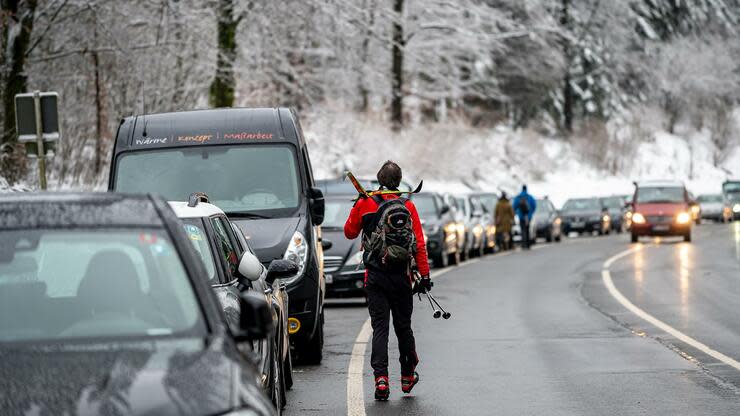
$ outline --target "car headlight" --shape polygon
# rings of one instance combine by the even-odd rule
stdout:
[[[453,223],[448,223],[444,228],[445,232],[449,234],[452,234],[457,232],[457,224]]]
[[[476,236],[480,236],[483,232],[483,228],[480,224],[476,224],[473,230],[473,234]]]
[[[457,223],[456,226],[456,230],[458,234],[461,234],[465,232],[465,225],[462,223]]]
[[[687,212],[682,212],[678,214],[676,218],[676,222],[679,224],[686,224],[690,222],[691,221],[691,217],[689,213]]]
[[[638,212],[632,214],[632,222],[636,224],[644,224],[646,221],[645,217],[640,213]]]
[[[363,260],[363,253],[362,251],[358,251],[349,257],[347,261],[345,262],[345,266],[356,266],[362,264]]]
[[[604,215],[602,218],[603,221],[605,222],[609,222],[610,220],[610,216],[608,215]]]
[[[692,205],[691,208],[691,212],[694,214],[698,214],[700,211],[700,206],[696,205]]]
[[[735,204],[734,206],[733,204],[732,211],[735,213],[740,213],[740,204]]]
[[[291,283],[298,279],[303,273],[306,266],[308,255],[308,243],[302,233],[296,230],[290,241],[283,257],[286,260],[290,260],[298,265],[298,273],[293,277],[282,280],[287,284]]]

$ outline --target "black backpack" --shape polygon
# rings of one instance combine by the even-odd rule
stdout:
[[[518,210],[521,215],[528,215],[530,210],[529,204],[526,196],[523,195],[519,197],[518,206]]]
[[[399,198],[384,200],[379,196],[374,196],[373,200],[379,205],[377,211],[363,227],[363,261],[365,265],[378,269],[391,272],[401,272],[408,271],[413,264],[416,251],[416,239],[413,230],[411,214],[405,204],[407,199]]]

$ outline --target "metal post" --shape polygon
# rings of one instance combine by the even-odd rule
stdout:
[[[37,143],[38,165],[40,186],[41,190],[47,190],[46,171],[46,159],[43,138],[42,118],[41,111],[41,102],[40,91],[36,90],[33,94],[34,102]]]

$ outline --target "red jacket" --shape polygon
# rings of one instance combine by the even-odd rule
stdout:
[[[352,209],[344,227],[345,236],[349,239],[354,239],[358,237],[362,231],[363,227],[363,217],[368,214],[372,214],[376,212],[378,208],[378,203],[371,198],[359,199]],[[430,272],[428,261],[425,241],[420,219],[414,204],[408,199],[405,204],[411,215],[413,229],[416,239],[417,248],[416,253],[416,262],[419,273],[423,276],[428,276]],[[399,197],[391,194],[381,196],[385,200],[397,198]]]

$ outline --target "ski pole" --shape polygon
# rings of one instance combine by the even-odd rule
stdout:
[[[437,319],[441,316],[442,316],[442,312],[434,306],[434,305],[430,296],[426,291],[425,294],[426,294],[431,307],[433,310],[433,316],[436,320]]]
[[[442,316],[444,319],[448,319],[451,317],[451,313],[446,311],[437,300],[434,296],[427,292],[427,296],[428,296],[431,302],[432,300],[443,313]]]

